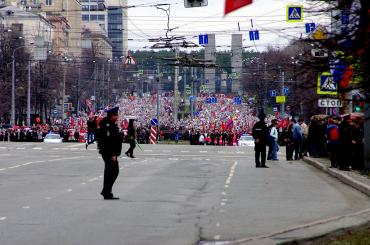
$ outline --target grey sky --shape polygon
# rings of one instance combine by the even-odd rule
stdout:
[[[276,47],[281,47],[287,44],[291,39],[298,38],[302,35],[305,35],[304,23],[309,22],[314,22],[317,24],[328,24],[328,18],[313,16],[316,14],[310,13],[304,13],[304,22],[298,23],[286,23],[286,5],[292,4],[308,6],[313,2],[318,6],[324,4],[324,2],[314,1],[270,0],[254,0],[253,4],[244,7],[226,16],[223,15],[224,7],[224,0],[208,0],[208,7],[192,8],[185,8],[183,0],[161,0],[157,1],[149,0],[129,0],[128,5],[135,5],[139,7],[129,9],[129,38],[134,40],[129,41],[129,49],[141,49],[146,46],[152,46],[146,39],[156,37],[165,37],[165,32],[167,19],[165,12],[154,7],[143,7],[155,4],[166,3],[171,4],[171,9],[170,28],[176,28],[168,35],[182,35],[187,37],[187,40],[198,43],[198,34],[216,33],[216,45],[219,45],[218,49],[229,49],[232,33],[243,33],[243,46],[248,47],[252,50],[262,51],[269,45]],[[260,30],[260,40],[254,42],[249,40],[248,32],[252,30],[251,23],[251,18],[253,21],[254,30]],[[238,30],[238,21],[240,26],[241,31]]]

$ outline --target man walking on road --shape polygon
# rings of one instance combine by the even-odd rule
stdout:
[[[269,167],[265,165],[266,159],[266,147],[268,135],[268,130],[267,126],[265,122],[265,117],[266,117],[264,113],[261,113],[259,116],[260,121],[259,121],[253,126],[252,135],[255,141],[255,158],[256,168],[267,168]]]
[[[100,123],[100,127],[98,131],[98,146],[99,152],[102,156],[105,163],[104,176],[104,180],[103,189],[100,194],[107,200],[115,200],[120,198],[114,196],[112,192],[112,187],[119,174],[118,157],[120,156],[122,148],[122,137],[116,124],[118,117],[118,106],[107,111],[107,117],[103,119]]]

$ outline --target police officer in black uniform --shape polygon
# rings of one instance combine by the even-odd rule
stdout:
[[[265,165],[266,159],[266,148],[268,136],[268,129],[266,124],[264,120],[265,120],[266,114],[262,113],[258,116],[260,120],[253,126],[252,135],[255,140],[255,158],[256,168],[267,168],[269,167]]]
[[[101,194],[106,200],[115,200],[120,198],[114,196],[112,192],[112,187],[119,173],[118,157],[120,156],[122,148],[122,137],[116,124],[118,117],[118,112],[119,108],[115,107],[107,111],[107,116],[100,122],[100,126],[98,132],[98,146],[99,152],[102,156],[105,163],[104,176],[104,185]]]

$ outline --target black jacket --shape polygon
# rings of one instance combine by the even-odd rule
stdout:
[[[100,123],[100,129],[99,127],[97,136],[99,153],[106,156],[119,156],[121,155],[122,145],[122,136],[120,133],[117,125],[109,120],[108,118],[104,118]]]
[[[260,121],[258,121],[254,126],[252,131],[252,135],[255,140],[259,139],[259,143],[257,144],[261,144],[265,145],[267,144],[268,136],[268,128],[265,123],[266,122]]]

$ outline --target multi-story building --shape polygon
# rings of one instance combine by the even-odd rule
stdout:
[[[128,34],[127,29],[127,0],[82,0],[82,15],[81,17],[83,26],[87,26],[89,22],[90,23],[95,23],[99,27],[96,31],[104,30],[106,34],[112,43],[113,47],[113,59],[120,59],[126,56],[128,47],[127,42],[127,38]]]
[[[47,18],[53,26],[52,39],[53,43],[52,50],[53,55],[66,56],[68,55],[68,42],[70,31],[70,27],[66,18],[60,15],[48,15]]]
[[[105,60],[111,60],[112,58],[112,44],[111,42],[105,34],[104,32],[100,31],[101,32],[95,31],[95,28],[85,28],[82,33],[82,41],[83,47],[82,54],[85,59],[88,58],[100,59]],[[91,27],[94,24],[90,24]]]
[[[41,15],[21,10],[21,9],[15,6],[8,6],[0,9],[0,14],[2,17],[1,21],[3,26],[20,34],[23,39],[27,40],[24,44],[28,45],[32,43],[40,45],[39,41],[43,47],[51,46],[52,38],[52,30],[53,26],[48,20]]]
[[[81,20],[81,5],[79,0],[45,0],[45,3],[41,3],[41,11],[46,12],[46,16],[59,14],[63,16],[67,21],[70,28],[68,39],[68,53],[76,58],[81,58],[81,33],[82,29]]]

